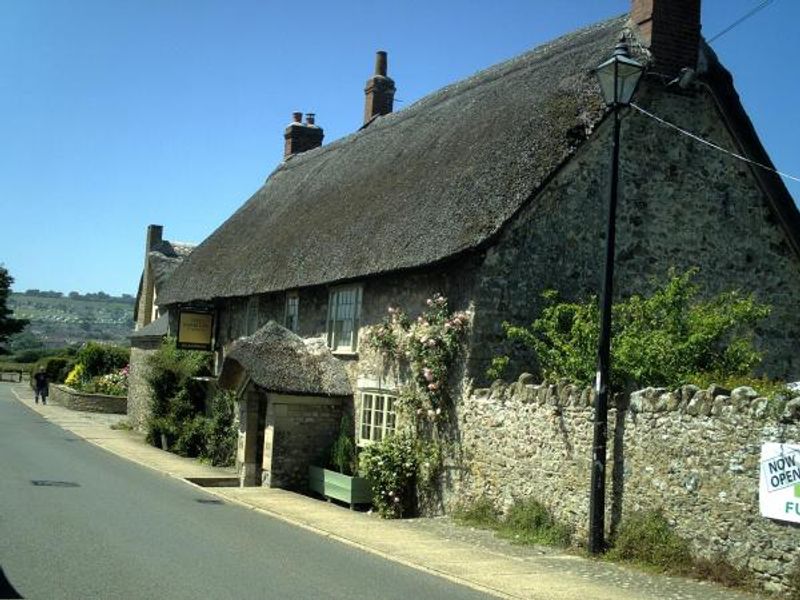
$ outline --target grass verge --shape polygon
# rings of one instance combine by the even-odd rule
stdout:
[[[454,511],[453,518],[459,524],[494,530],[497,536],[508,540],[515,544],[530,545],[546,545],[564,547],[569,545],[571,536],[570,528],[558,522],[544,505],[533,499],[517,501],[511,506],[505,515],[501,515],[492,502],[486,499],[481,499],[472,503],[462,505]]]
[[[739,569],[730,564],[724,556],[719,555],[709,559],[693,556],[689,542],[677,534],[660,511],[644,511],[633,514],[623,521],[613,546],[606,555],[606,559],[633,564],[646,570],[663,574],[687,576],[714,582],[732,588],[753,589],[754,583],[752,576],[745,570]]]

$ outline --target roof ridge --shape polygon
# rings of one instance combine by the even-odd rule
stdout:
[[[378,115],[368,122],[369,127],[363,125],[357,129],[325,145],[291,156],[292,160],[281,162],[269,176],[267,182],[274,173],[299,167],[313,156],[318,157],[356,139],[363,139],[368,136],[399,124],[410,118],[415,118],[423,107],[434,108],[444,102],[453,100],[477,88],[494,83],[498,79],[515,73],[529,67],[527,61],[537,54],[546,51],[554,46],[563,46],[561,53],[569,50],[568,42],[597,31],[601,31],[615,21],[627,22],[628,14],[619,16],[594,23],[578,30],[567,33],[534,47],[520,54],[479,70],[465,78],[450,83],[427,94],[401,110],[384,115]],[[485,77],[490,71],[499,71],[494,76]],[[464,88],[454,93],[454,89],[459,87]],[[515,62],[516,66],[510,67]]]

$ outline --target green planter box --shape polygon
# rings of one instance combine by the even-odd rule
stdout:
[[[309,489],[324,496],[329,500],[334,499],[347,503],[352,508],[357,504],[372,504],[372,492],[371,485],[368,479],[360,477],[354,477],[346,475],[320,467],[309,466]]]

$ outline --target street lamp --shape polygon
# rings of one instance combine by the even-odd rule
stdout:
[[[613,138],[611,180],[607,227],[604,282],[601,299],[601,320],[597,359],[593,450],[591,475],[589,533],[589,553],[600,554],[604,549],[605,480],[608,399],[609,391],[611,320],[615,242],[615,224],[617,200],[619,161],[620,121],[619,114],[620,108],[628,105],[641,77],[644,67],[629,56],[627,44],[621,40],[616,46],[613,56],[595,69],[606,104],[611,107],[613,116]]]

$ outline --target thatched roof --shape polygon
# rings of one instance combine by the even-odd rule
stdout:
[[[579,30],[436,92],[401,111],[377,118],[365,128],[332,144],[291,157],[274,171],[262,188],[195,250],[174,273],[160,292],[159,303],[166,304],[255,294],[337,282],[436,263],[491,242],[510,219],[545,186],[559,166],[566,162],[604,116],[605,110],[592,70],[609,56],[621,32],[627,28],[624,16]],[[746,153],[758,161],[771,164],[737,96],[730,77],[707,46],[703,46],[709,62],[705,76],[718,100],[721,111]],[[755,171],[792,246],[800,254],[800,214],[781,179],[770,172]]]
[[[179,242],[172,242],[163,240],[157,244],[153,248],[148,254],[149,263],[153,273],[155,286],[158,293],[163,285],[176,269],[191,253],[196,245]]]
[[[346,372],[341,362],[334,357],[321,339],[305,340],[271,320],[253,335],[236,340],[226,353],[219,381],[222,387],[232,387],[238,385],[245,373],[256,384],[269,392],[334,397],[351,396],[352,390]]]
[[[153,275],[153,281],[157,295],[159,295],[165,283],[176,269],[197,245],[181,242],[174,242],[167,240],[160,240],[147,254],[147,261]],[[142,290],[144,274],[142,274],[139,281],[134,308],[134,321],[138,320],[138,314]]]
[[[430,264],[483,244],[501,228],[576,148],[605,113],[592,69],[610,54],[626,21],[622,17],[575,32],[436,92],[405,109],[374,120],[368,127],[326,146],[294,156],[273,171],[266,184],[189,256],[167,283],[159,298],[165,304],[253,294],[332,282]]]
[[[163,314],[156,319],[140,329],[135,331],[127,337],[131,339],[156,338],[162,338],[168,334],[169,320],[167,314]]]

